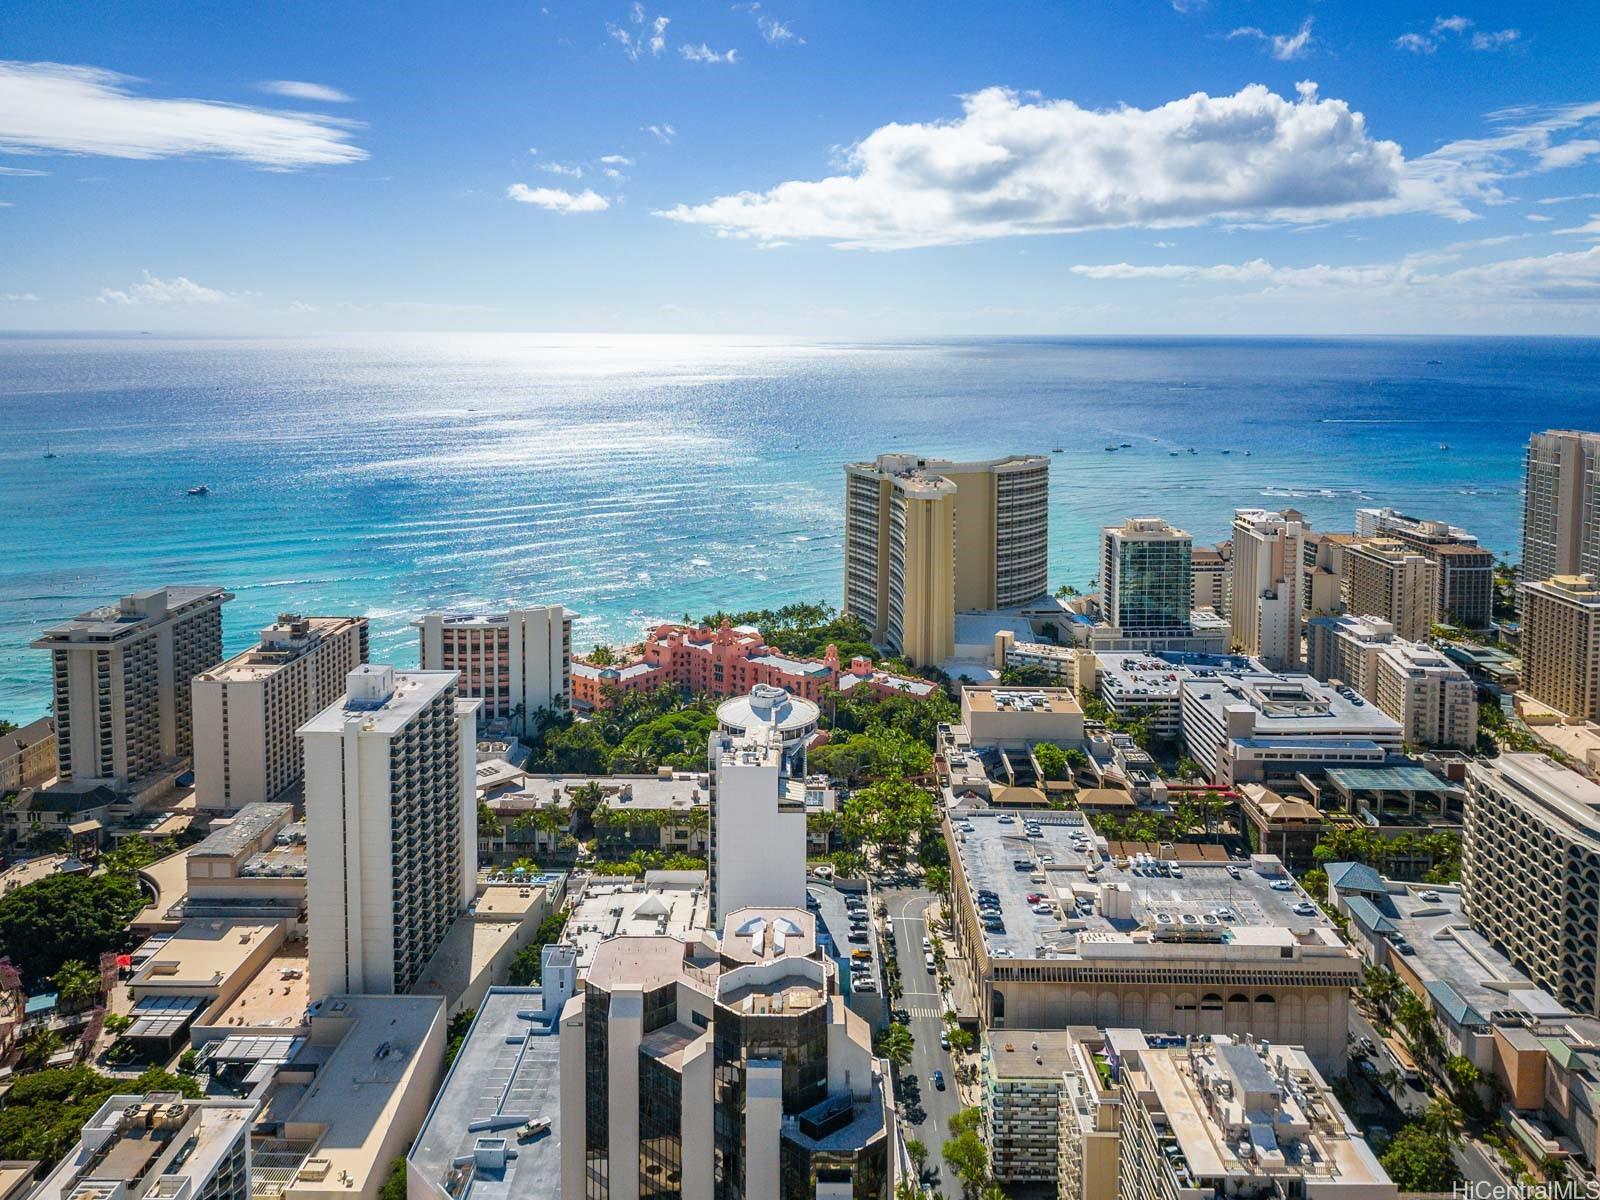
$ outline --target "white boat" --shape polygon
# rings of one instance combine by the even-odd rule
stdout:
[[[210,490],[208,485],[204,484],[200,484],[187,490],[187,494],[191,496],[203,496],[208,495]]]

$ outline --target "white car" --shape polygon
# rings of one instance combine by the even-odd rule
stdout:
[[[1302,902],[1295,905],[1293,910],[1297,915],[1306,916],[1316,915],[1317,909],[1315,905],[1309,902]]]
[[[1274,890],[1283,891],[1290,891],[1295,887],[1291,881],[1284,879],[1279,879],[1271,882],[1269,886]]]
[[[1440,893],[1435,890],[1423,890],[1419,894],[1419,899],[1426,902],[1438,902],[1441,898]]]
[[[929,972],[935,972],[937,968],[937,964],[933,954],[930,952],[925,954],[925,966]]]
[[[1054,909],[1049,903],[1041,902],[1031,906],[1031,911],[1038,915],[1054,915]]]
[[[1001,947],[993,950],[993,957],[1002,958],[1009,958],[1013,956],[1010,948],[1005,947]]]
[[[931,953],[932,945],[930,937],[924,936],[922,939],[922,948],[925,953]]]

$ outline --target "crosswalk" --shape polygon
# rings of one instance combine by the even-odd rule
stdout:
[[[930,1007],[909,1007],[906,1011],[912,1018],[931,1018],[936,1019],[943,1016],[943,1009]]]

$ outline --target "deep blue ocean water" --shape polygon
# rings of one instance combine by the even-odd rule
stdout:
[[[1164,515],[1206,543],[1224,537],[1236,506],[1299,507],[1317,528],[1350,529],[1357,505],[1382,503],[1470,527],[1496,552],[1516,553],[1523,442],[1536,428],[1600,425],[1600,340],[992,339],[853,343],[636,336],[412,335],[287,340],[2,338],[0,349],[0,718],[33,719],[48,703],[46,655],[26,647],[38,628],[132,590],[167,582],[221,583],[239,595],[224,611],[228,651],[241,649],[280,611],[370,614],[375,659],[414,664],[412,617],[426,610],[560,601],[581,615],[574,641],[633,639],[653,619],[811,598],[840,601],[842,462],[897,449],[972,458],[1052,448],[1052,582],[1084,584],[1094,575],[1097,528],[1130,515]]]

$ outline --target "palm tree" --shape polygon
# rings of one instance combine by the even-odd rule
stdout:
[[[62,965],[50,980],[56,988],[61,1006],[68,1011],[79,1011],[93,1003],[100,997],[102,990],[102,978],[100,973],[84,962],[70,959]]]

